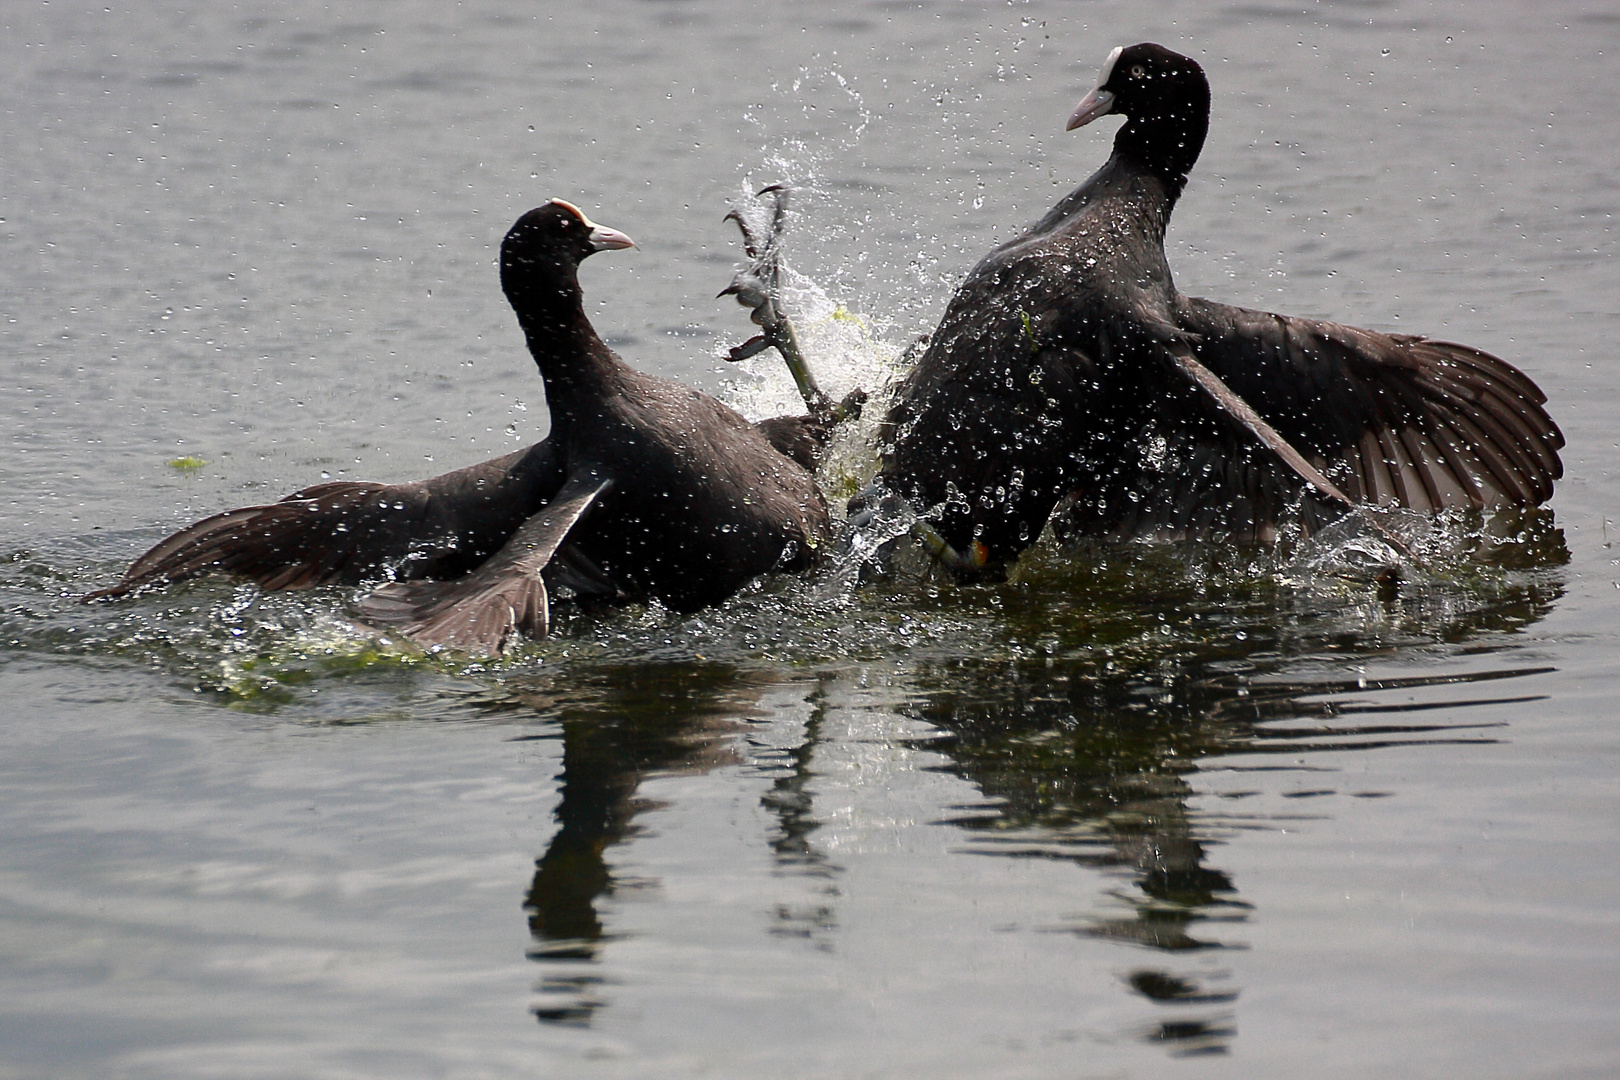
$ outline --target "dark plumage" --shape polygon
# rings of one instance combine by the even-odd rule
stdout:
[[[887,421],[888,448],[879,478],[850,507],[855,514],[893,493],[921,510],[942,505],[935,527],[952,546],[995,568],[1031,544],[1060,503],[1059,528],[1070,535],[1269,538],[1305,485],[1276,440],[1264,447],[1255,435],[1267,423],[1356,502],[1424,510],[1537,505],[1551,496],[1563,440],[1536,385],[1507,362],[1466,346],[1242,309],[1184,296],[1174,286],[1163,249],[1166,225],[1207,135],[1209,88],[1199,64],[1155,44],[1116,49],[1068,125],[1075,128],[1111,112],[1125,116],[1107,163],[1033,227],[988,254],[960,285],[918,365],[900,387]],[[1313,490],[1303,504],[1306,527],[1339,510]],[[1232,394],[1248,402],[1263,424],[1239,422]]]
[[[598,595],[657,599],[683,613],[723,600],[748,581],[772,569],[800,570],[819,562],[831,533],[827,510],[810,472],[775,447],[808,457],[814,433],[791,421],[768,422],[763,431],[711,396],[630,368],[601,341],[585,315],[576,269],[593,251],[631,246],[627,236],[591,223],[574,205],[556,200],[522,216],[502,242],[501,279],[545,383],[553,430],[544,441],[523,451],[425,481],[398,485],[337,483],[306,489],[277,504],[228,511],[172,535],[135,562],[120,583],[89,598],[120,595],[137,587],[219,570],[250,578],[269,588],[299,588],[392,575],[395,579],[360,602],[370,620],[398,626],[421,642],[492,654],[518,629],[542,636],[549,625],[547,585]]]

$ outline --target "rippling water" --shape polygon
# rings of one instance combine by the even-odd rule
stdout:
[[[1620,1065],[1620,746],[1615,393],[1618,19],[1602,4],[838,4],[788,11],[737,2],[299,5],[175,8],[19,3],[0,11],[0,415],[12,449],[0,462],[0,1077],[1611,1076]],[[345,589],[273,596],[215,579],[89,609],[75,602],[167,531],[194,518],[329,478],[412,479],[503,452],[545,434],[544,395],[498,287],[493,255],[509,222],[549,196],[568,197],[641,244],[586,265],[591,317],[631,363],[706,387],[760,416],[792,406],[792,384],[768,362],[740,371],[716,358],[752,330],[735,305],[713,301],[738,257],[726,204],[771,180],[796,185],[789,255],[806,342],[830,390],[879,386],[979,254],[1041,213],[1106,157],[1110,124],[1065,135],[1060,126],[1112,45],[1156,39],[1203,61],[1216,98],[1210,140],[1170,233],[1181,288],[1218,299],[1466,340],[1518,362],[1545,388],[1570,444],[1551,514],[1444,523],[1421,539],[1427,565],[1392,586],[1354,574],[1352,535],[1272,553],[1216,547],[1037,547],[1002,585],[962,588],[911,572],[857,588],[840,576],[766,582],[710,612],[565,613],[557,635],[486,665],[420,656],[354,634]],[[859,431],[840,446],[826,483],[845,494],[872,464]]]

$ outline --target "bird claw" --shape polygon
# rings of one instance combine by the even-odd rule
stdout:
[[[735,221],[742,235],[744,250],[751,261],[750,265],[737,272],[729,286],[719,296],[734,295],[741,305],[752,310],[751,320],[771,333],[786,320],[775,300],[780,288],[781,267],[780,240],[784,230],[788,189],[783,185],[769,185],[755,196],[774,195],[774,205],[768,230],[762,238],[742,210],[734,207],[723,220]]]
[[[771,290],[754,273],[753,267],[738,272],[729,286],[717,294],[717,298],[734,295],[740,305],[752,309],[751,319],[755,324],[768,329],[779,324],[781,319],[771,295]]]
[[[742,234],[745,253],[751,259],[758,259],[760,252],[759,244],[751,227],[747,221],[737,209],[731,209],[722,220],[735,222]]]
[[[782,356],[811,414],[819,418],[841,419],[847,412],[840,406],[836,406],[818,386],[803,358],[794,328],[779,302],[781,275],[781,238],[785,229],[788,189],[785,185],[773,184],[760,190],[755,197],[774,196],[769,228],[762,233],[751,224],[743,210],[734,207],[723,220],[735,221],[742,235],[744,250],[752,262],[737,273],[728,287],[719,296],[733,295],[741,305],[751,310],[751,321],[761,328],[762,334],[729,351],[729,360],[738,361],[757,355],[767,347],[774,347]]]
[[[727,359],[732,362],[738,362],[752,358],[771,346],[771,343],[764,334],[753,337],[743,344],[730,349],[727,355]]]
[[[745,253],[755,261],[774,257],[775,243],[782,233],[785,217],[788,188],[785,184],[771,184],[756,193],[755,198],[761,198],[767,194],[776,194],[769,234],[762,245],[752,227],[739,209],[732,208],[722,220],[736,222],[743,236]]]

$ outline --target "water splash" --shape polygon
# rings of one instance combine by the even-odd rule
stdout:
[[[1283,570],[1304,579],[1314,575],[1334,575],[1359,579],[1380,579],[1392,572],[1421,572],[1421,565],[1407,558],[1390,543],[1386,536],[1393,536],[1420,560],[1424,547],[1430,547],[1435,529],[1429,517],[1408,510],[1393,508],[1363,508],[1362,512],[1348,513],[1301,541]]]
[[[836,402],[858,387],[871,395],[861,420],[841,425],[824,454],[818,478],[831,504],[836,508],[862,488],[878,468],[878,427],[888,408],[894,382],[902,370],[902,351],[886,339],[882,323],[835,299],[814,279],[784,264],[777,303],[795,326],[806,361],[823,390]],[[804,412],[804,403],[779,354],[768,350],[733,366],[738,375],[723,386],[723,397],[744,415],[754,419]],[[756,235],[769,234],[771,209],[754,197],[755,186],[750,180],[733,201],[733,208]],[[794,246],[792,226],[804,224],[803,214],[789,207],[790,226],[783,243],[789,253]]]
[[[866,568],[884,557],[884,550],[894,542],[907,535],[926,515],[917,511],[908,501],[898,498],[885,498],[874,505],[867,514],[851,521],[845,537],[844,547],[830,568],[822,573],[815,596],[824,599],[846,596],[853,592]]]

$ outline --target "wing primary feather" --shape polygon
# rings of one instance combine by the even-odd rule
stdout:
[[[1354,449],[1357,456],[1359,470],[1365,479],[1366,497],[1365,501],[1371,505],[1384,505],[1385,496],[1390,493],[1390,486],[1380,466],[1379,455],[1372,429],[1365,429],[1356,441]]]
[[[1381,426],[1374,429],[1384,466],[1392,484],[1392,490],[1397,505],[1421,510],[1425,508],[1422,503],[1415,504],[1409,486],[1402,449],[1389,428]]]
[[[1432,459],[1425,445],[1425,438],[1418,430],[1404,425],[1397,433],[1413,471],[1422,487],[1426,501],[1423,507],[1413,507],[1428,512],[1438,511],[1446,505],[1438,480],[1434,475]]]
[[[1467,449],[1477,465],[1478,471],[1474,478],[1481,488],[1485,506],[1494,506],[1498,499],[1491,497],[1526,497],[1515,477],[1513,466],[1498,454],[1485,435],[1469,417],[1458,410],[1436,418],[1457,435],[1458,443]]]
[[[1355,512],[1362,510],[1320,471],[1312,465],[1245,401],[1229,389],[1214,373],[1197,361],[1188,348],[1181,346],[1170,350],[1172,356],[1182,371],[1207,393],[1225,412],[1253,433],[1262,444],[1305,480],[1325,495]],[[1374,516],[1367,515],[1366,519],[1383,540],[1403,556],[1415,560],[1415,556],[1408,547]]]
[[[1489,501],[1481,481],[1487,470],[1471,450],[1464,435],[1456,430],[1443,415],[1431,414],[1428,418],[1429,429],[1427,436],[1444,460],[1449,474],[1459,483],[1470,509],[1483,510]]]

